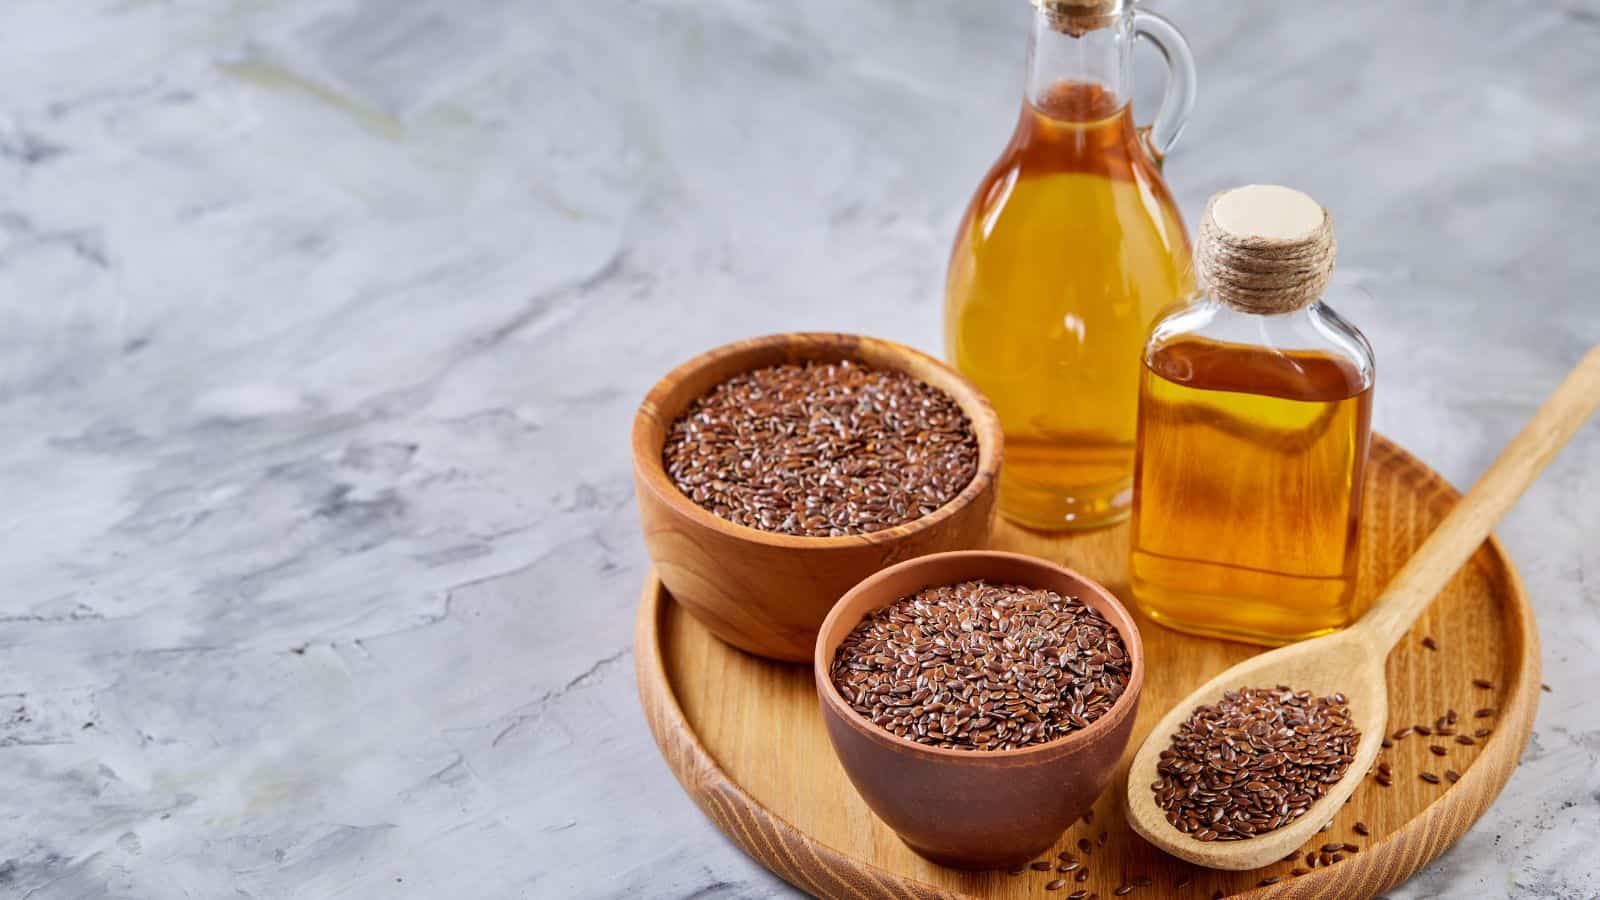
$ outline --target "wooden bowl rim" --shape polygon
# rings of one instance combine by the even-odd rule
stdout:
[[[945,522],[980,498],[997,480],[1003,453],[1003,437],[998,417],[987,398],[956,369],[919,350],[888,340],[846,333],[820,332],[781,332],[728,343],[696,355],[668,372],[648,392],[636,412],[630,436],[634,470],[659,501],[700,527],[743,541],[784,550],[823,550],[875,546],[908,538]],[[669,428],[671,420],[662,415],[663,403],[686,378],[714,364],[779,348],[815,346],[819,352],[831,346],[844,358],[859,359],[858,347],[871,345],[887,357],[916,360],[940,372],[948,384],[928,384],[954,398],[971,423],[978,442],[979,454],[975,474],[960,492],[930,514],[878,531],[839,536],[813,537],[770,532],[731,522],[696,504],[671,481],[660,462],[661,446],[653,446],[647,435],[653,423]],[[918,378],[901,365],[893,369]]]
[[[1069,567],[1027,554],[988,550],[963,550],[931,554],[907,560],[873,574],[854,586],[834,605],[820,627],[813,655],[813,676],[824,712],[838,716],[855,732],[876,744],[930,761],[980,767],[1006,767],[1047,763],[1073,753],[1115,728],[1136,711],[1142,691],[1146,664],[1142,636],[1133,617],[1113,593],[1096,581]],[[848,705],[827,673],[832,661],[826,658],[831,635],[845,629],[842,614],[851,601],[902,571],[923,568],[951,558],[975,564],[981,561],[1005,559],[1075,581],[1102,602],[1112,615],[1104,615],[1122,637],[1132,664],[1128,684],[1110,708],[1087,727],[1047,742],[1008,750],[984,751],[949,749],[923,745],[874,726]],[[1109,765],[1113,770],[1121,761],[1120,751]],[[847,626],[853,630],[859,618]]]

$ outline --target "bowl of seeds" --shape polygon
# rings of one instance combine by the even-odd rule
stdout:
[[[635,488],[647,551],[664,586],[689,612],[721,639],[753,654],[792,662],[810,660],[819,626],[836,600],[865,577],[902,559],[985,544],[992,521],[1002,441],[999,423],[987,400],[957,372],[925,354],[891,342],[853,335],[793,333],[752,339],[710,350],[672,371],[651,390],[639,408],[631,433]]]
[[[1143,647],[1135,620],[1108,590],[1070,569],[1034,557],[990,551],[940,553],[900,563],[868,578],[841,599],[822,626],[814,653],[814,677],[828,735],[844,770],[867,804],[910,848],[936,863],[964,868],[998,868],[1022,864],[1048,849],[1107,787],[1130,736],[1144,679]]]

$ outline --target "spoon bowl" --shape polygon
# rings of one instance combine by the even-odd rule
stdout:
[[[1338,812],[1376,760],[1386,730],[1388,697],[1384,678],[1385,649],[1365,639],[1358,628],[1271,650],[1234,666],[1201,686],[1159,720],[1131,763],[1128,782],[1128,821],[1135,832],[1170,854],[1193,863],[1215,869],[1244,870],[1268,865],[1299,849]],[[1347,773],[1301,816],[1276,830],[1242,841],[1200,841],[1175,829],[1156,802],[1152,787],[1158,778],[1157,764],[1170,739],[1197,706],[1219,703],[1226,691],[1283,685],[1318,696],[1345,695],[1353,724],[1361,735]]]
[[[1600,404],[1600,347],[1595,347],[1583,359],[1394,578],[1363,619],[1345,631],[1266,652],[1222,672],[1178,703],[1149,733],[1131,765],[1127,787],[1127,817],[1131,827],[1155,847],[1182,859],[1214,869],[1239,870],[1259,868],[1300,850],[1309,838],[1337,813],[1375,761],[1387,727],[1386,659],[1391,649],[1484,540],[1502,516]],[[1243,840],[1203,842],[1173,826],[1156,803],[1152,787],[1160,757],[1179,727],[1198,706],[1217,703],[1226,691],[1242,688],[1271,688],[1281,685],[1323,697],[1342,692],[1360,737],[1353,758],[1341,779],[1301,816],[1275,830]]]

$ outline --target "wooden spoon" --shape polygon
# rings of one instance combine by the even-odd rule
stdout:
[[[1153,845],[1184,860],[1215,869],[1248,870],[1275,862],[1300,849],[1336,813],[1372,767],[1387,727],[1386,656],[1421,613],[1488,536],[1492,528],[1600,403],[1600,346],[1591,350],[1464,498],[1454,508],[1396,576],[1361,621],[1341,632],[1272,650],[1233,666],[1178,703],[1150,732],[1131,765],[1127,790],[1127,818],[1133,829]],[[1197,706],[1216,703],[1228,689],[1285,685],[1321,696],[1343,693],[1361,737],[1348,771],[1302,816],[1277,830],[1242,841],[1201,842],[1172,826],[1156,803],[1151,785],[1157,781],[1157,762],[1181,724]]]

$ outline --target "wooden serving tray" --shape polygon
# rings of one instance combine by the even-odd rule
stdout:
[[[1259,651],[1247,645],[1185,636],[1140,619],[1149,665],[1138,720],[1118,777],[1094,807],[1092,823],[1078,822],[1052,851],[1068,850],[1083,859],[1091,876],[1052,893],[1043,888],[1057,873],[967,872],[936,866],[911,853],[862,803],[835,758],[823,729],[809,666],[764,661],[724,645],[685,613],[651,576],[644,587],[636,634],[637,677],[643,708],[663,755],[690,796],[725,834],[769,869],[804,891],[828,898],[1062,898],[1082,888],[1109,900],[1117,887],[1146,876],[1152,883],[1125,896],[1210,898],[1215,894],[1300,898],[1371,897],[1402,881],[1450,846],[1481,816],[1507,781],[1529,736],[1540,691],[1538,632],[1519,577],[1497,541],[1488,541],[1389,658],[1390,732],[1417,722],[1430,726],[1451,708],[1460,713],[1459,733],[1490,727],[1494,733],[1467,747],[1450,738],[1405,737],[1379,756],[1393,768],[1393,786],[1385,788],[1369,777],[1339,816],[1300,859],[1238,874],[1191,867],[1150,847],[1128,829],[1121,816],[1127,764],[1148,730],[1176,700],[1226,667]],[[1373,597],[1460,495],[1427,466],[1383,439],[1375,437],[1365,498],[1360,591]],[[1032,532],[999,521],[991,544],[1053,560],[1084,572],[1127,600],[1127,526],[1068,536]],[[1356,843],[1360,852],[1298,878],[1290,874],[1309,850],[1331,841]],[[1421,772],[1443,776],[1448,767],[1461,774],[1457,784],[1423,782]],[[1492,679],[1493,689],[1475,687],[1473,679]],[[1429,743],[1447,748],[1443,758],[1430,753]],[[1473,716],[1483,707],[1497,710],[1487,718]],[[1424,636],[1435,639],[1437,652],[1422,645]],[[1088,854],[1077,849],[1080,838],[1092,844]],[[1362,821],[1371,836],[1354,831]]]

